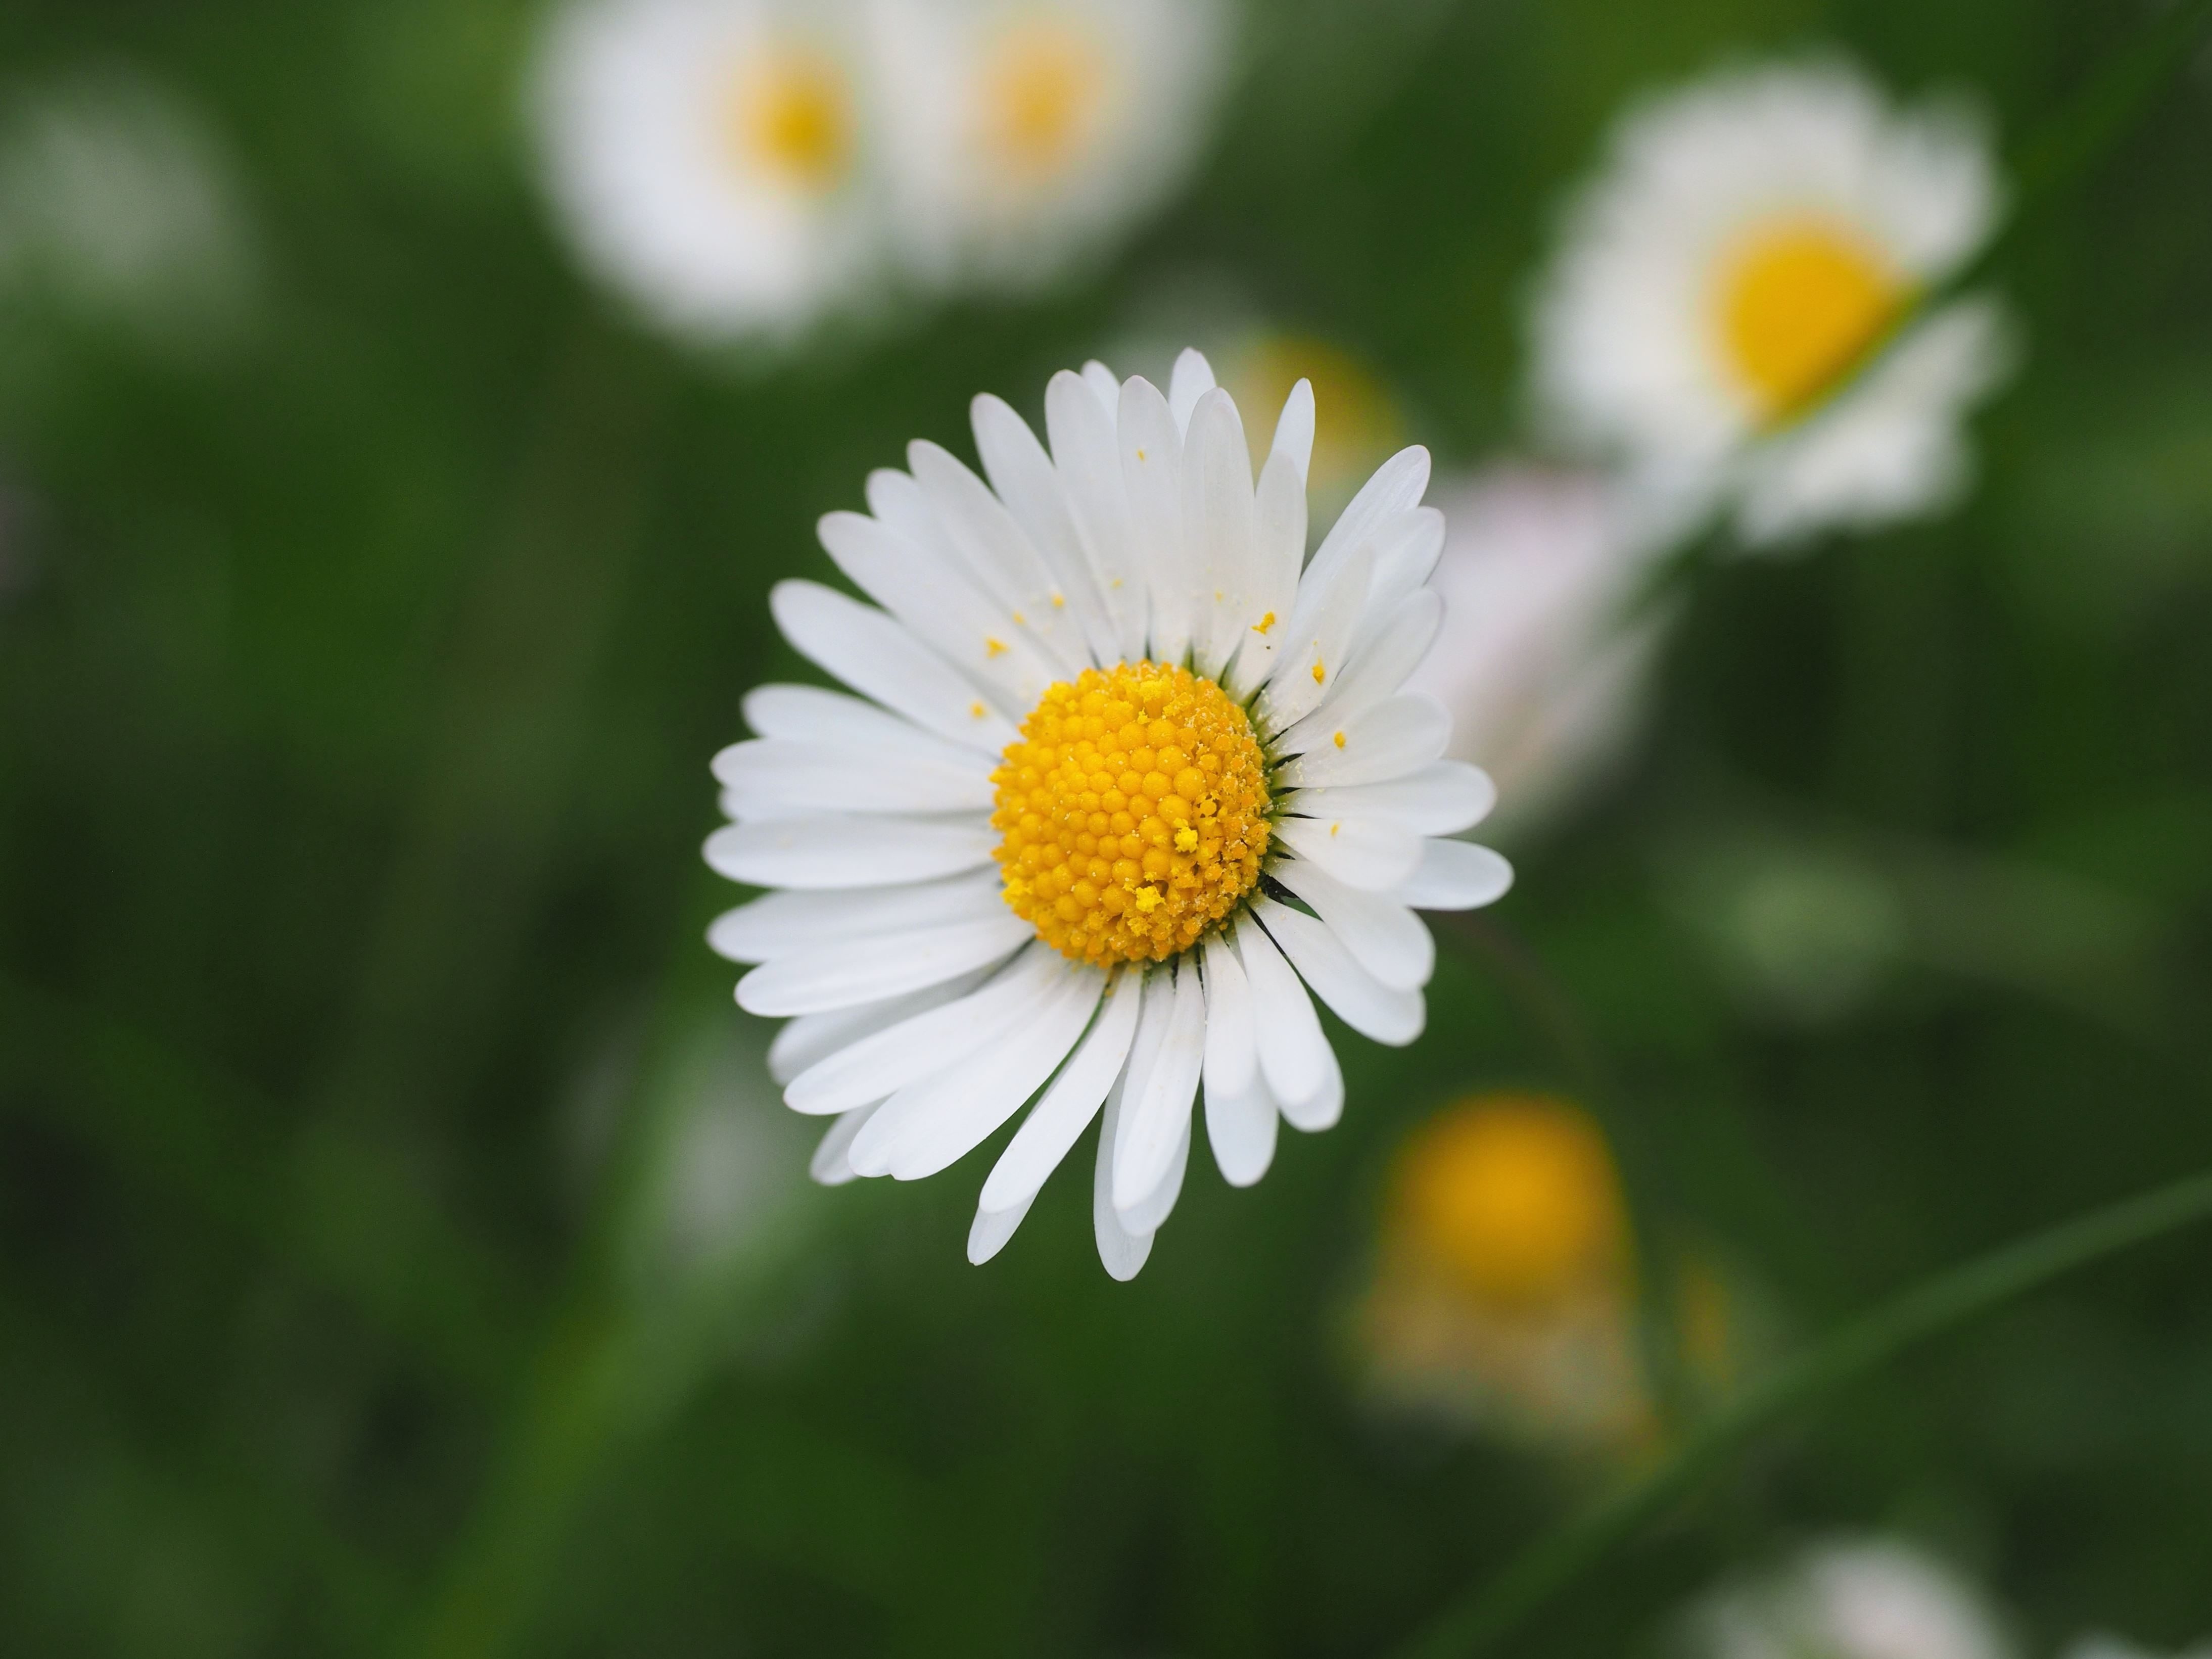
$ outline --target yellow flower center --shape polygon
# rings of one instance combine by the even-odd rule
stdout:
[[[769,52],[736,76],[724,112],[727,139],[735,158],[750,170],[761,172],[790,186],[817,192],[831,189],[847,172],[853,147],[853,114],[848,88],[840,66],[823,54],[800,49]]]
[[[1007,904],[1066,957],[1097,964],[1161,960],[1188,948],[1227,918],[1257,879],[1270,835],[1264,759],[1247,715],[1215,683],[1181,667],[1138,660],[1050,685],[994,774],[997,801],[992,822],[1004,836],[997,851]]]
[[[1411,1141],[1401,1156],[1391,1216],[1394,1233],[1408,1249],[1448,1272],[1483,1301],[1512,1310],[1531,1313],[1559,1305],[1599,1275],[1618,1271],[1624,1261],[1625,1212],[1609,1150],[1595,1125],[1577,1109],[1540,1097],[1504,1096],[1466,1103],[1437,1118]]]
[[[988,143],[1012,171],[1034,178],[1055,173],[1072,157],[1101,101],[1104,76],[1097,44],[1067,28],[1046,22],[1031,22],[1009,30],[992,51],[981,76],[985,128]]]
[[[1879,251],[1849,227],[1806,218],[1759,229],[1745,239],[1723,262],[1718,295],[1720,328],[1730,363],[1766,422],[1784,420],[1815,403],[1899,319],[1909,296],[1910,287]]]

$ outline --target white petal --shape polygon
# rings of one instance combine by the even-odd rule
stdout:
[[[1177,1006],[1173,965],[1155,967],[1146,971],[1139,1023],[1124,1079],[1115,1157],[1117,1185],[1123,1178],[1120,1174],[1129,1157],[1127,1148],[1136,1129],[1140,1109],[1150,1092],[1152,1076],[1158,1067]],[[1171,1143],[1161,1149],[1162,1158],[1171,1150]]]
[[[1316,817],[1376,817],[1394,819],[1422,836],[1453,836],[1480,823],[1496,805],[1496,788],[1486,773],[1467,763],[1448,760],[1436,762],[1389,782],[1297,791],[1284,799],[1285,810]]]
[[[1322,1064],[1319,1085],[1311,1097],[1300,1103],[1283,1103],[1280,1108],[1283,1119],[1302,1133],[1320,1133],[1334,1127],[1340,1120],[1345,1100],[1345,1088],[1340,1066],[1332,1048],[1322,1042]]]
[[[726,826],[710,836],[703,848],[707,863],[720,875],[750,884],[813,889],[895,885],[958,873],[988,863],[998,838],[986,817],[973,813],[952,819],[879,816],[815,815]]]
[[[983,592],[957,562],[936,558],[875,518],[848,512],[832,512],[817,521],[817,538],[840,569],[915,635],[994,695],[1000,708],[1019,713],[1035,705],[1046,686],[1066,676],[1061,659],[1024,623],[1026,614]]]
[[[1509,861],[1490,848],[1466,842],[1437,839],[1425,843],[1422,862],[1413,877],[1393,894],[1400,902],[1421,910],[1465,910],[1483,907],[1503,896],[1513,883],[1513,870]]]
[[[1202,945],[1206,1006],[1204,1079],[1206,1089],[1234,1093],[1244,1090],[1257,1065],[1257,1040],[1252,1010],[1250,988],[1231,940],[1224,931],[1207,933]]]
[[[1328,690],[1329,677],[1348,669],[1350,641],[1365,599],[1372,567],[1372,554],[1364,546],[1340,563],[1322,582],[1312,604],[1307,601],[1313,577],[1302,585],[1298,605],[1288,633],[1279,646],[1273,672],[1252,711],[1269,732],[1283,732],[1320,703]]]
[[[753,969],[738,982],[738,1006],[757,1016],[782,1017],[818,1012],[904,994],[1003,960],[1035,935],[1029,924],[1011,914],[867,937],[786,954]]]
[[[1258,525],[1247,441],[1232,398],[1218,386],[1202,395],[1190,420],[1184,459],[1184,524],[1194,540],[1190,549],[1194,660],[1197,672],[1217,680],[1247,630],[1259,618]]]
[[[812,1179],[822,1185],[833,1187],[847,1184],[858,1177],[849,1162],[849,1151],[854,1139],[877,1109],[872,1103],[840,1115],[830,1126],[810,1160],[809,1172]]]
[[[1450,716],[1441,702],[1425,693],[1404,693],[1351,717],[1324,742],[1289,760],[1277,773],[1278,789],[1343,787],[1392,781],[1418,770],[1441,757],[1449,738]]]
[[[1076,1042],[1097,1004],[1104,977],[1094,969],[1082,969],[1052,984],[1033,1009],[989,1046],[929,1077],[907,1085],[890,1097],[856,1140],[850,1158],[855,1170],[866,1176],[887,1171],[898,1180],[913,1180],[938,1173],[975,1148],[1014,1114],[1062,1061]]]
[[[1205,393],[1217,388],[1216,378],[1206,358],[1194,348],[1187,348],[1179,354],[1172,368],[1169,399],[1170,408],[1179,430],[1188,434],[1194,410]]]
[[[780,1085],[786,1085],[827,1055],[901,1021],[964,995],[988,977],[990,969],[981,969],[939,986],[883,1001],[795,1018],[786,1023],[770,1045],[766,1062],[770,1077]]]
[[[1034,1195],[1012,1209],[996,1212],[977,1209],[967,1243],[968,1258],[973,1265],[981,1266],[991,1260],[1003,1249],[1026,1216],[1034,1200]]]
[[[1145,655],[1146,626],[1146,581],[1140,557],[1134,549],[1116,436],[1117,387],[1114,404],[1102,409],[1091,386],[1064,370],[1048,385],[1046,402],[1048,433],[1054,462],[1103,605],[1112,620],[1118,660],[1134,660]]]
[[[980,696],[976,689],[889,616],[816,583],[790,579],[777,584],[770,594],[771,611],[780,629],[796,650],[854,689],[932,732],[995,756],[1016,736],[1013,726]]]
[[[1142,1091],[1125,1107],[1122,1136],[1115,1152],[1114,1200],[1133,1232],[1151,1230],[1135,1223],[1131,1212],[1158,1190],[1173,1164],[1178,1139],[1187,1139],[1204,1054],[1206,1007],[1201,980],[1194,963],[1185,957],[1174,970],[1172,1006],[1158,1051],[1142,1081]]]
[[[1005,907],[1001,878],[994,868],[936,881],[891,888],[773,891],[721,915],[709,928],[709,947],[730,961],[747,963],[763,963],[777,956],[887,932],[983,918]]]
[[[1261,473],[1255,494],[1256,533],[1254,596],[1248,621],[1224,682],[1233,698],[1247,701],[1270,678],[1279,642],[1288,635],[1305,549],[1307,512],[1302,470],[1279,452],[1271,455]]]
[[[1419,1036],[1425,1023],[1425,1006],[1419,992],[1389,988],[1364,969],[1327,923],[1264,898],[1253,907],[1267,931],[1301,976],[1346,1024],[1375,1041],[1392,1046],[1405,1046]]]
[[[1415,832],[1384,817],[1321,818],[1286,816],[1276,821],[1274,836],[1291,851],[1347,886],[1378,894],[1392,890],[1411,877],[1422,858],[1422,841]]]
[[[723,808],[739,818],[824,811],[923,813],[991,810],[995,794],[988,773],[975,766],[950,767],[926,756],[909,756],[780,739],[751,739],[728,745],[714,757],[714,775],[725,785]]]
[[[1406,597],[1366,641],[1351,646],[1350,667],[1333,679],[1317,706],[1273,742],[1271,751],[1279,756],[1295,755],[1328,741],[1350,720],[1396,694],[1433,645],[1444,616],[1444,600],[1436,591],[1423,589]]]
[[[1315,398],[1310,380],[1301,378],[1293,386],[1280,413],[1271,445],[1271,457],[1280,455],[1294,465],[1302,490],[1309,472],[1316,424]]]
[[[1142,998],[1142,976],[1137,969],[1123,969],[1109,987],[1099,1014],[1085,1039],[1011,1140],[983,1187],[980,1202],[983,1209],[997,1211],[1025,1206],[1080,1136],[1124,1070],[1136,1030]]]
[[[1293,1105],[1311,1100],[1325,1085],[1328,1048],[1305,987],[1249,909],[1240,914],[1236,927],[1239,953],[1251,990],[1260,1066],[1271,1091],[1287,1115]]]
[[[1091,661],[1110,663],[1117,659],[1120,647],[1111,623],[1097,593],[1094,576],[1054,463],[1025,421],[1002,399],[983,393],[971,403],[971,425],[988,481],[1047,564],[1074,617]]]
[[[811,1115],[842,1111],[863,1103],[884,1099],[908,1084],[938,1073],[994,1039],[1017,1019],[1030,1012],[1070,969],[1057,953],[1036,945],[971,994],[895,1024],[823,1058],[793,1079],[785,1091],[785,1103],[794,1110]]]
[[[1129,1207],[1118,1211],[1123,1227],[1132,1234],[1154,1234],[1170,1216],[1179,1197],[1186,1175],[1192,1139],[1192,1115],[1186,1109],[1181,1120],[1182,1128],[1164,1175],[1155,1183],[1151,1192]]]
[[[1181,662],[1188,653],[1190,640],[1188,596],[1190,569],[1182,524],[1181,437],[1170,410],[1158,389],[1139,376],[1123,385],[1117,427],[1117,439],[1134,549],[1145,562],[1148,602],[1148,653],[1158,661]]]
[[[1120,380],[1109,367],[1095,358],[1085,362],[1081,372],[1081,380],[1092,392],[1102,408],[1111,418],[1118,410],[1120,394]]]
[[[1255,1066],[1240,1091],[1218,1088],[1210,1072],[1205,1082],[1205,1116],[1208,1138],[1222,1175],[1231,1187],[1244,1188],[1257,1183],[1271,1164],[1277,1141],[1278,1107],[1263,1076]]]
[[[1100,1258],[1109,1276],[1123,1283],[1134,1278],[1150,1255],[1152,1234],[1133,1235],[1126,1230],[1111,1201],[1113,1153],[1127,1078],[1127,1072],[1109,1095],[1103,1109],[1094,1167],[1093,1197],[1094,1235]]]
[[[1427,450],[1413,445],[1387,459],[1347,505],[1320,546],[1307,569],[1308,579],[1325,578],[1335,566],[1367,542],[1382,523],[1418,505],[1428,484],[1431,462]]]
[[[923,440],[908,445],[908,463],[943,531],[985,592],[1006,607],[1010,625],[1025,631],[1041,653],[1060,670],[1060,678],[1073,678],[1090,657],[1076,623],[1062,602],[1066,598],[1042,556],[988,485],[946,449]]]
[[[844,693],[812,686],[771,684],[757,687],[743,698],[742,709],[746,722],[757,737],[899,753],[990,774],[992,760],[979,760],[978,750],[965,744],[948,742],[877,705]]]
[[[1271,872],[1277,880],[1308,903],[1365,970],[1385,986],[1398,990],[1417,990],[1427,983],[1435,968],[1435,944],[1425,924],[1395,896],[1356,890],[1306,862],[1296,860],[1279,862]]]
[[[1354,649],[1359,648],[1406,598],[1420,589],[1435,569],[1444,544],[1446,527],[1443,514],[1434,507],[1417,507],[1384,521],[1369,538],[1375,561],[1367,611],[1354,637]]]

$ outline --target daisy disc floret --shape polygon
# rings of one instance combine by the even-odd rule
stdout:
[[[1221,926],[1258,880],[1269,836],[1265,764],[1248,715],[1215,683],[1178,667],[1142,661],[1084,671],[1075,682],[1051,685],[994,775],[996,808],[991,822],[1005,836],[996,851],[1009,906],[1063,956],[1097,965],[1166,961]]]
[[[727,824],[705,848],[718,872],[769,891],[715,922],[713,946],[751,968],[736,993],[747,1011],[788,1019],[769,1058],[791,1108],[832,1119],[812,1167],[822,1182],[938,1173],[1024,1113],[984,1184],[968,1250],[980,1262],[1004,1247],[1053,1170],[1097,1121],[1092,1217],[1102,1261],[1117,1278],[1136,1273],[1182,1189],[1198,1115],[1224,1178],[1249,1186],[1273,1160],[1279,1123],[1323,1130],[1341,1113],[1345,1084],[1312,998],[1368,1038],[1402,1045],[1419,1035],[1435,946],[1416,909],[1473,908],[1504,894],[1512,873],[1498,854],[1456,837],[1487,813],[1495,793],[1480,769],[1442,757],[1450,734],[1443,706],[1402,685],[1437,633],[1443,603],[1427,583],[1444,541],[1442,515],[1423,505],[1429,458],[1413,447],[1383,464],[1308,559],[1305,492],[1316,417],[1309,385],[1292,388],[1255,481],[1240,411],[1198,353],[1183,354],[1167,392],[1096,364],[1054,377],[1045,399],[1048,448],[1006,403],[979,397],[972,416],[984,477],[927,442],[867,480],[868,514],[832,513],[819,526],[823,549],[873,605],[807,580],[780,584],[770,604],[792,646],[851,690],[763,686],[744,704],[755,736],[715,757]]]

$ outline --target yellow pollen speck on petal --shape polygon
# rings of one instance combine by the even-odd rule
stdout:
[[[1026,626],[1025,617],[1019,611],[1012,612],[1012,619],[1017,626]]]
[[[1064,22],[1040,20],[1008,29],[986,59],[980,83],[983,109],[982,131],[988,146],[1008,172],[1032,184],[1061,170],[1080,153],[1104,103],[1109,64],[1097,42]]]
[[[1342,730],[1339,730],[1334,735],[1333,740],[1334,746],[1340,750],[1346,747],[1346,734]]]
[[[1056,592],[1052,595],[1051,603],[1055,609],[1065,609],[1066,602],[1064,595]]]
[[[1135,450],[1135,459],[1141,463],[1146,459],[1146,453],[1144,448],[1139,447]]]
[[[985,641],[987,658],[994,659],[1006,653],[1008,649],[1007,646],[995,638],[987,637]]]
[[[1738,240],[1719,264],[1716,295],[1719,334],[1729,367],[1748,394],[1763,422],[1784,421],[1817,403],[1899,321],[1911,297],[1911,288],[1881,250],[1850,226],[1819,218],[1796,217],[1759,227]]]
[[[1253,626],[1253,631],[1264,636],[1271,630],[1277,620],[1277,615],[1272,610],[1264,614],[1261,621]]]
[[[1049,685],[994,770],[993,826],[1003,838],[995,851],[1007,904],[1063,956],[1098,965],[1163,960],[1188,950],[1227,921],[1257,881],[1271,835],[1265,759],[1246,712],[1214,683],[1182,667],[1137,660]]]
[[[850,92],[841,68],[827,55],[803,48],[765,52],[734,75],[724,103],[723,129],[731,155],[746,171],[764,173],[787,185],[819,193],[836,186],[848,171],[854,146],[854,119]]]
[[[1326,672],[1323,663],[1317,659],[1312,665],[1311,675],[1316,684],[1324,683]]]
[[[987,713],[986,707],[981,701],[971,703],[969,712],[972,718],[981,719],[985,717]]]
[[[1332,837],[1337,836],[1340,830],[1342,824],[1339,822],[1331,823],[1329,833]]]

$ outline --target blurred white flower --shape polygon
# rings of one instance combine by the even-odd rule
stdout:
[[[1616,493],[1592,476],[1505,461],[1442,489],[1439,499],[1449,530],[1432,583],[1445,600],[1444,620],[1436,643],[1407,684],[1436,696],[1454,713],[1453,757],[1481,765],[1500,786],[1502,834],[1525,829],[1555,814],[1623,753],[1639,722],[1663,617],[1627,615],[1655,544]]]
[[[1174,191],[1187,175],[1208,131],[1224,75],[1231,18],[1223,0],[878,0],[871,15],[885,129],[884,159],[904,260],[925,281],[1018,287],[1045,280],[1104,243]]]
[[[229,153],[198,111],[174,93],[131,71],[106,70],[10,92],[0,113],[0,292],[14,301],[52,305],[94,325],[123,329],[155,343],[198,349],[234,336],[246,319],[255,281],[252,236]]]
[[[2104,1632],[2096,1632],[2080,1638],[2066,1651],[2065,1659],[2165,1659],[2164,1656],[2142,1648],[2128,1640]],[[2212,1640],[2207,1640],[2177,1656],[2175,1659],[2212,1659]]]
[[[866,160],[869,111],[860,42],[848,7],[792,0],[581,0],[555,14],[537,58],[531,93],[549,191],[586,261],[660,326],[708,344],[752,336],[787,337],[866,289],[874,270],[879,204],[872,200]]]
[[[2008,316],[1994,298],[1971,295],[1923,310],[1922,301],[1985,245],[1999,215],[2002,191],[1984,130],[1965,110],[1943,104],[1900,111],[1854,68],[1830,63],[1729,71],[1632,112],[1616,130],[1604,172],[1574,203],[1534,310],[1534,392],[1541,415],[1568,443],[1626,464],[1644,487],[1686,504],[1731,512],[1747,544],[1784,543],[1826,526],[1866,526],[1942,509],[1964,491],[1972,466],[1960,423],[1967,410],[2008,374],[2013,353]]]
[[[1723,1591],[1703,1606],[1692,1619],[1692,1644],[1703,1659],[2012,1659],[2012,1646],[1984,1600],[1957,1574],[1912,1546],[1885,1538],[1832,1542],[1808,1550],[1786,1569],[1764,1580]]]

